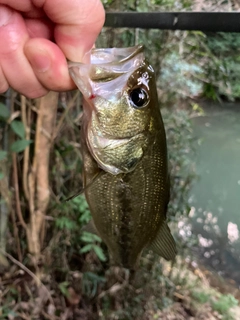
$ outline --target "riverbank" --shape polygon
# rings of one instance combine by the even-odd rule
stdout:
[[[174,264],[158,258],[148,277],[148,281],[143,287],[138,285],[141,281],[145,281],[142,276],[146,277],[146,269],[138,269],[136,282],[130,284],[127,271],[120,268],[106,270],[105,278],[101,278],[108,286],[103,283],[94,287],[95,281],[100,279],[96,274],[88,281],[88,290],[96,290],[87,293],[84,289],[84,275],[77,271],[69,273],[68,282],[56,282],[50,275],[51,273],[41,275],[41,282],[37,283],[30,270],[22,265],[10,264],[8,271],[1,274],[0,279],[0,297],[1,301],[0,312],[0,319],[18,320],[25,319],[78,320],[155,320],[240,320],[239,297],[235,288],[227,283],[223,278],[218,278],[203,267],[182,258],[179,254]],[[145,258],[149,263],[152,258],[150,255]],[[93,309],[93,304],[98,307]]]
[[[178,260],[171,270],[170,274],[173,281],[176,281],[176,289],[173,295],[174,297],[173,304],[167,308],[154,315],[152,319],[171,320],[216,320],[220,319],[231,320],[240,320],[240,309],[239,305],[240,299],[239,291],[236,286],[223,278],[211,272],[204,267],[199,265],[194,262],[185,262],[178,256]],[[165,275],[169,274],[170,267],[170,263],[166,262],[165,264],[164,271]]]

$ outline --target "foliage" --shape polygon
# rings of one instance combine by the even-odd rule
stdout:
[[[1,120],[5,120],[6,121],[10,116],[10,112],[8,108],[2,103],[0,103],[0,116]]]
[[[185,9],[190,9],[192,6],[192,1],[188,0],[152,0],[148,1],[140,0],[136,2],[135,0],[126,0],[122,1],[118,0],[102,0],[102,4],[103,3],[106,10],[116,8],[120,11],[124,10],[125,11],[133,11],[135,10],[140,12],[143,11],[169,11]]]
[[[237,306],[239,302],[235,299],[233,295],[229,294],[219,294],[218,292],[211,290],[211,291],[205,287],[205,291],[204,289],[199,289],[199,287],[196,291],[196,289],[192,291],[192,298],[201,304],[211,303],[210,304],[213,310],[224,316],[223,319],[227,320],[231,320],[235,319],[235,318],[231,311],[232,308]]]
[[[105,277],[100,276],[95,273],[91,272],[85,272],[83,275],[82,287],[82,291],[87,297],[92,298],[96,296],[98,289],[99,285],[106,282],[106,281]]]
[[[68,297],[69,294],[68,290],[69,282],[65,281],[60,283],[59,284],[58,286],[62,294],[66,297]]]
[[[10,157],[11,152],[19,153],[25,150],[32,142],[32,140],[26,140],[25,137],[25,128],[23,122],[19,120],[16,120],[16,115],[12,117],[9,109],[6,105],[0,102],[0,128],[2,131],[2,135],[5,135],[5,139],[4,137],[3,140],[6,139],[6,134],[8,137],[11,136],[13,137],[12,141],[9,145],[7,150],[0,150],[0,161],[5,160]],[[1,172],[1,175],[4,176],[4,172]],[[1,147],[5,147],[7,146],[3,146]]]
[[[185,207],[187,202],[187,198],[181,198],[184,196],[188,197],[188,192],[191,186],[191,183],[194,177],[195,169],[191,159],[191,155],[193,152],[193,142],[194,142],[192,125],[190,121],[190,112],[186,110],[182,110],[177,108],[175,109],[164,109],[162,112],[165,125],[168,145],[169,163],[169,168],[172,188],[171,193],[171,200],[169,211],[172,217],[182,215]]]
[[[32,142],[31,140],[20,139],[22,140],[18,140],[13,143],[12,144],[10,148],[11,151],[14,152],[19,153],[25,150],[27,146],[28,147]]]
[[[209,293],[205,293],[204,291],[201,291],[197,290],[199,291],[193,291],[192,294],[193,298],[202,304],[203,304],[209,301],[210,295]]]
[[[237,300],[230,294],[226,294],[228,295],[221,295],[219,299],[217,301],[213,301],[212,304],[212,308],[221,314],[226,315],[226,313],[228,313],[230,309],[231,308],[238,305],[238,300]]]
[[[86,253],[91,251],[92,250],[96,253],[97,257],[102,261],[106,261],[105,253],[104,255],[102,248],[98,245],[94,243],[98,242],[96,243],[101,243],[101,238],[94,234],[86,232],[84,232],[81,237],[81,240],[86,243],[88,243],[83,247],[81,248],[80,253]]]
[[[215,86],[211,88],[212,92],[206,91],[206,92],[210,98],[218,96],[224,96],[230,100],[234,100],[240,97],[240,78],[239,55],[240,35],[237,33],[218,33],[216,34],[209,34],[206,38],[206,44],[214,59],[212,59],[206,67],[207,77],[209,82],[209,86],[212,82]],[[204,88],[207,90],[207,87]]]
[[[7,155],[7,151],[1,150],[0,151],[0,161],[6,159]]]

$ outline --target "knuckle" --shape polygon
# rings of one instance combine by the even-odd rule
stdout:
[[[47,94],[48,92],[48,90],[42,87],[43,88],[39,88],[26,91],[24,89],[24,92],[20,92],[28,98],[30,99],[34,99],[39,98]]]

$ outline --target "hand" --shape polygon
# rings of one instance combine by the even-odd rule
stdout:
[[[72,89],[75,87],[69,76],[68,68],[66,58],[72,61],[82,62],[86,53],[90,51],[104,23],[104,10],[100,0],[4,0],[0,0],[0,93],[5,92],[9,86],[24,95],[30,98],[36,98],[45,95],[49,90],[58,91],[64,91]]]

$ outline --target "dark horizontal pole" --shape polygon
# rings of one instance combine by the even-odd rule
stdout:
[[[216,32],[240,32],[240,12],[149,12],[145,13],[131,12],[112,12],[106,14],[105,26],[108,27],[120,28],[124,27],[131,28],[156,29],[179,30],[194,30]]]

